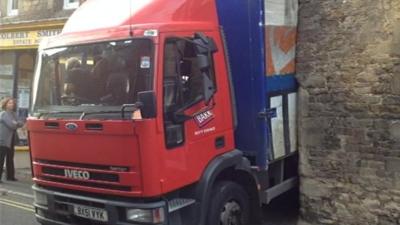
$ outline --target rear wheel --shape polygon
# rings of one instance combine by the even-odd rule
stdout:
[[[247,225],[249,222],[249,199],[247,194],[245,190],[239,185],[233,182],[227,181],[223,181],[216,184],[213,188],[210,201],[210,205],[208,215],[208,225]]]

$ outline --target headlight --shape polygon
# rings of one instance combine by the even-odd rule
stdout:
[[[43,205],[47,206],[48,204],[47,195],[40,192],[34,191],[34,201],[36,204]]]
[[[164,222],[165,218],[164,208],[157,208],[155,209],[127,209],[126,214],[127,219],[128,221],[139,222],[148,223],[152,223],[156,224]]]

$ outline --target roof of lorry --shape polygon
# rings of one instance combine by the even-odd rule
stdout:
[[[61,35],[51,39],[45,44],[45,48],[104,40],[124,38],[128,38],[132,29],[134,36],[143,36],[143,31],[147,29],[156,29],[161,32],[177,30],[186,30],[195,25],[198,29],[207,29],[218,27],[218,19],[214,0],[120,0],[111,2],[110,0],[88,0],[74,12],[65,25]]]

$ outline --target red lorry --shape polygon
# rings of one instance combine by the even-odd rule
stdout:
[[[90,0],[84,3],[70,18],[59,36],[43,41],[40,47],[33,85],[31,116],[28,123],[35,200],[36,218],[41,224],[111,224],[116,225],[145,224],[202,225],[245,225],[258,221],[261,204],[267,204],[275,197],[297,186],[296,119],[296,98],[297,86],[294,67],[294,55],[296,31],[296,0],[278,3],[271,0],[122,0],[118,1]]]

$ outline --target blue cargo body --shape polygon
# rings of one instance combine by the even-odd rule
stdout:
[[[261,168],[267,168],[269,162],[291,154],[295,144],[295,140],[290,140],[296,126],[289,122],[289,117],[293,112],[289,113],[289,102],[293,103],[296,96],[290,93],[297,93],[297,84],[294,71],[290,72],[278,72],[270,74],[268,62],[273,60],[267,57],[273,57],[268,54],[267,43],[276,33],[270,33],[276,26],[270,29],[266,20],[266,9],[269,5],[264,5],[264,0],[217,0],[217,7],[221,28],[225,36],[229,57],[229,62],[233,79],[233,83],[236,100],[236,110],[238,122],[235,134],[236,146],[250,158],[253,164]],[[274,135],[275,125],[274,118],[278,118],[280,112],[282,120],[277,132],[283,133],[278,135]],[[278,156],[273,149],[283,148],[284,154]],[[279,138],[283,140],[282,145],[277,145]],[[280,101],[280,109],[274,104]]]

